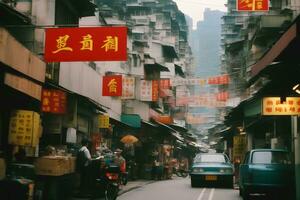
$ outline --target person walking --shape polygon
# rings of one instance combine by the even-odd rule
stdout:
[[[79,150],[77,156],[77,170],[80,175],[80,193],[84,195],[85,194],[88,192],[88,189],[90,185],[90,178],[89,169],[89,165],[91,161],[91,155],[89,149],[88,150],[89,140],[87,139],[83,139],[81,143],[82,147]]]

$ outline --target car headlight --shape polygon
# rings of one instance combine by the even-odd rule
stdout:
[[[193,172],[200,173],[198,172],[203,172],[205,171],[201,168],[193,168]]]
[[[220,169],[219,172],[222,173],[232,173],[233,172],[231,168],[222,168],[224,169]]]

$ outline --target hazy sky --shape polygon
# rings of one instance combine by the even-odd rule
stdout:
[[[209,8],[213,10],[217,10],[226,11],[226,7],[223,5],[228,1],[226,0],[172,0],[176,2],[180,10],[187,15],[188,15],[193,18],[193,27],[196,28],[197,21],[202,20],[203,16],[203,12],[205,8]]]

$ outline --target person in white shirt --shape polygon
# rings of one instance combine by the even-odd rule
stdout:
[[[89,165],[91,161],[91,155],[89,149],[88,150],[89,140],[87,139],[83,139],[81,143],[82,145],[82,146],[79,150],[77,156],[77,163],[78,171],[80,175],[80,192],[83,193],[83,194],[88,192],[88,189],[90,182]]]

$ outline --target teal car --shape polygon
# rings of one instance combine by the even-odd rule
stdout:
[[[256,149],[250,151],[246,153],[244,161],[240,166],[240,175],[239,186],[240,194],[244,200],[250,199],[251,194],[261,194],[273,197],[277,195],[284,194],[285,199],[293,199],[294,189],[294,167],[292,164],[290,157],[289,152],[285,150],[265,149]]]
[[[218,153],[200,153],[202,154],[197,154],[193,162],[190,173],[191,181],[191,185],[192,187],[201,186],[219,186],[224,187],[233,188],[233,175],[234,173],[233,166],[230,161],[226,154]]]

